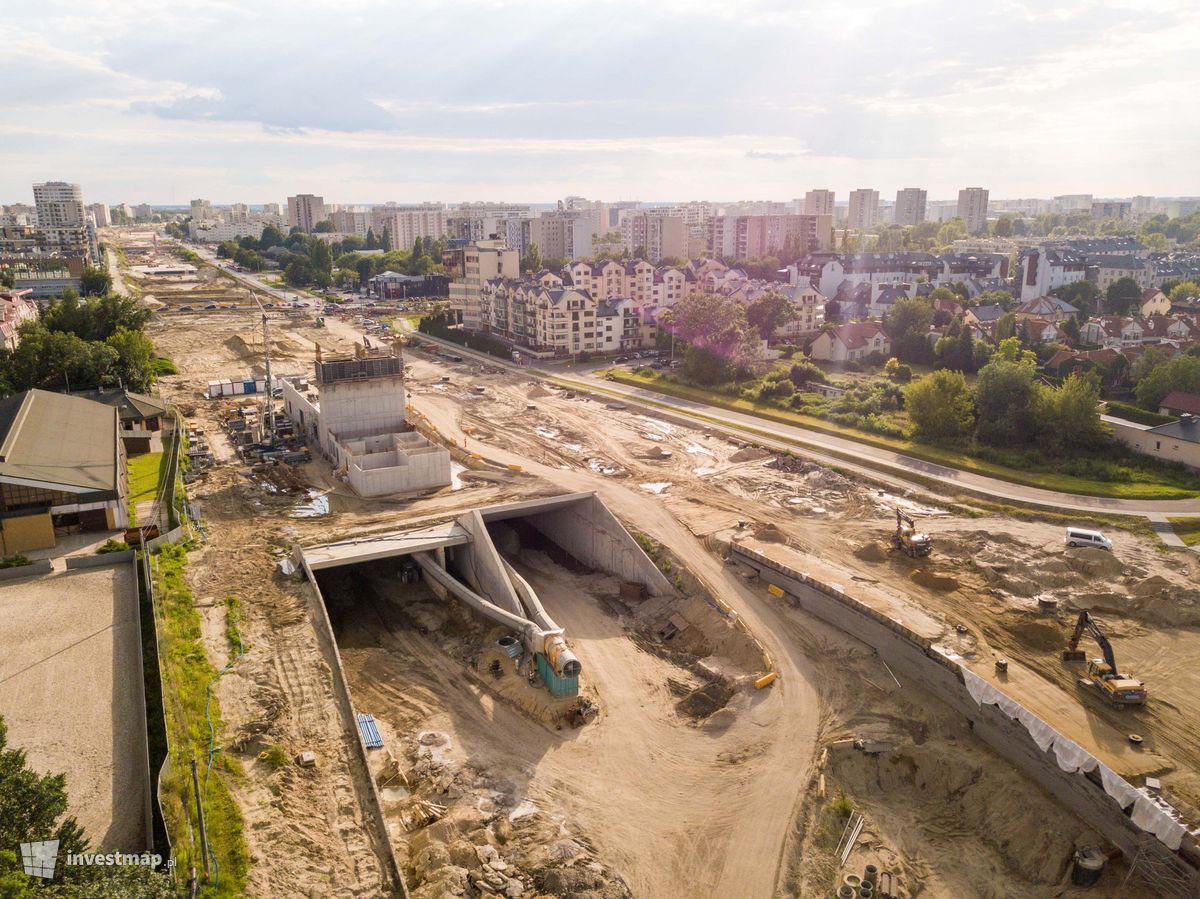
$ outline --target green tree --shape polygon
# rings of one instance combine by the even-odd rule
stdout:
[[[1097,309],[1101,294],[1099,288],[1087,279],[1060,286],[1050,291],[1051,295],[1067,302],[1079,309],[1082,316],[1086,318],[1093,314]]]
[[[1017,322],[1015,314],[1011,313],[1007,313],[997,320],[995,331],[995,337],[997,341],[1001,341],[1015,337],[1017,333]]]
[[[746,308],[746,319],[749,325],[755,328],[762,337],[770,340],[778,328],[796,318],[797,314],[790,301],[783,294],[773,291],[768,291],[761,294],[751,301]]]
[[[521,270],[530,273],[535,273],[542,268],[542,259],[539,247],[536,243],[530,243],[526,250],[526,252],[520,263]]]
[[[316,223],[313,229],[313,233],[332,233],[336,230],[332,220],[326,219]]]
[[[90,297],[82,301],[74,291],[67,290],[60,299],[51,303],[47,308],[42,319],[48,330],[73,334],[85,340],[103,340],[122,328],[129,330],[141,330],[149,319],[150,311],[133,299],[110,294],[100,297]]]
[[[1123,277],[1112,283],[1108,288],[1106,294],[1106,310],[1108,314],[1127,315],[1139,306],[1141,297],[1141,289],[1137,282],[1131,277]]]
[[[1184,354],[1158,365],[1142,376],[1135,386],[1135,394],[1138,404],[1145,409],[1157,411],[1164,397],[1172,391],[1180,391],[1192,393],[1200,393],[1200,357]]]
[[[1200,284],[1194,281],[1188,280],[1179,283],[1173,287],[1168,295],[1169,300],[1173,303],[1180,303],[1189,298],[1200,298]]]
[[[890,380],[896,383],[907,383],[911,382],[913,374],[911,367],[893,356],[887,360],[884,366],[884,375]]]
[[[927,297],[903,298],[895,303],[892,311],[884,324],[891,341],[893,353],[901,360],[911,363],[925,364],[933,360],[933,352],[928,335],[934,319],[934,311]]]
[[[258,242],[258,249],[265,250],[275,246],[282,246],[284,242],[285,236],[277,226],[269,224],[264,227],[261,237]]]
[[[1045,398],[1044,419],[1042,423],[1042,431],[1045,439],[1060,451],[1094,449],[1103,445],[1110,438],[1110,433],[1100,420],[1100,376],[1095,372],[1080,373],[1076,372],[1067,377],[1059,388],[1050,390],[1042,388]]]
[[[385,226],[379,240],[378,248],[383,250],[386,252],[392,250],[392,236],[389,227]]]
[[[358,276],[360,289],[366,287],[369,280],[374,275],[373,264],[370,258],[362,258],[356,264],[356,269]]]
[[[6,266],[0,269],[0,287],[9,288],[15,288],[15,273],[8,267]]]
[[[332,255],[329,245],[319,238],[313,238],[308,245],[308,257],[314,273],[318,272],[329,273],[332,267]]]
[[[968,235],[965,223],[960,218],[954,218],[942,224],[937,233],[937,244],[943,247],[949,247],[956,240],[965,239]]]
[[[368,228],[366,239],[365,249],[373,250],[378,248],[378,242],[373,228]]]
[[[83,296],[102,296],[110,292],[112,285],[112,279],[109,273],[104,269],[91,266],[85,266],[80,279],[80,291]]]
[[[913,428],[913,436],[919,439],[940,444],[952,444],[964,442],[971,433],[974,418],[971,392],[964,376],[959,372],[943,369],[921,378],[905,387],[903,391],[905,409]]]
[[[1008,361],[998,350],[991,361],[980,370],[975,390],[976,436],[981,442],[996,446],[1024,446],[1038,436],[1040,428],[1038,401],[1038,386],[1035,381],[1035,369],[1033,363]]]
[[[154,344],[142,331],[131,331],[122,328],[106,339],[104,343],[116,353],[114,372],[120,381],[127,388],[137,392],[147,392],[154,382]]]
[[[1003,238],[1007,238],[1013,236],[1013,221],[1008,215],[1002,215],[997,220],[994,227],[994,233],[996,237]]]

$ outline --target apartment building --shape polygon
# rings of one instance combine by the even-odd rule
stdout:
[[[1132,210],[1132,201],[1103,201],[1091,203],[1091,216],[1095,219],[1125,219],[1130,217]]]
[[[586,291],[598,299],[629,298],[640,306],[656,309],[668,308],[682,298],[689,283],[687,271],[671,267],[657,267],[644,260],[610,261],[593,262],[575,261],[564,270],[561,280],[563,285]]]
[[[860,231],[866,230],[875,225],[878,217],[879,197],[879,191],[871,189],[858,189],[851,192],[849,196],[849,207],[847,221],[848,228]]]
[[[1021,251],[1018,258],[1019,284],[1020,288],[1019,299],[1024,302],[1049,294],[1054,288],[1085,279],[1087,275],[1087,258],[1082,254],[1070,249],[1039,246]]]
[[[528,230],[523,231],[522,243],[526,251],[531,244],[537,244],[542,258],[547,259],[568,259],[592,256],[594,251],[593,246],[597,233],[595,209],[561,209],[544,213],[539,218],[528,220]]]
[[[894,210],[894,223],[898,225],[913,226],[924,222],[926,214],[927,191],[919,188],[907,188],[897,191]]]
[[[441,203],[401,204],[390,203],[371,208],[371,226],[379,239],[385,230],[390,234],[391,249],[408,249],[419,238],[441,239],[446,236],[446,207]]]
[[[988,197],[989,193],[987,189],[971,187],[959,191],[957,206],[957,217],[963,221],[969,234],[973,235],[984,233],[987,229]]]
[[[289,228],[298,227],[305,231],[310,233],[314,230],[317,223],[327,220],[328,216],[323,197],[305,194],[287,197],[287,222]]]
[[[372,222],[370,211],[364,208],[353,207],[339,209],[329,214],[336,233],[356,235],[365,238],[371,228]]]
[[[815,189],[806,191],[801,212],[806,215],[834,215],[835,201],[835,192],[827,189]]]
[[[107,227],[112,224],[108,206],[98,202],[97,204],[90,204],[87,208],[88,213],[91,214],[97,228]]]
[[[771,215],[714,216],[709,223],[709,251],[715,257],[725,259],[751,259],[766,255],[786,253],[799,255],[832,248],[832,215]]]
[[[205,199],[194,199],[190,201],[190,214],[192,219],[196,221],[208,221],[215,218],[212,205],[210,201]]]
[[[94,221],[85,208],[80,185],[63,182],[45,182],[32,185],[37,215],[37,230],[42,236],[51,252],[64,257],[83,257],[93,264],[98,264],[100,260],[99,248]]]
[[[486,282],[496,280],[514,280],[520,278],[520,256],[516,250],[507,248],[503,241],[476,241],[463,249],[463,279],[449,284],[449,303],[451,310],[458,313],[464,327],[469,330],[480,330],[482,325],[480,306],[480,290]]]
[[[199,242],[210,243],[219,243],[230,240],[238,240],[244,237],[261,238],[265,225],[262,221],[235,221],[213,220],[202,221],[194,219],[188,222],[188,232],[191,239]]]
[[[683,217],[650,211],[627,213],[620,226],[622,247],[627,252],[638,254],[641,249],[648,261],[656,263],[667,257],[686,258],[688,247],[688,230]]]

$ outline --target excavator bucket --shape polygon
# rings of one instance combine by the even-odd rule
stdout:
[[[1066,662],[1080,662],[1085,661],[1086,655],[1084,651],[1080,650],[1063,649],[1062,652],[1062,660]]]

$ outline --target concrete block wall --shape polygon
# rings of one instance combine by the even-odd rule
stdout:
[[[672,585],[628,532],[596,496],[592,495],[566,507],[529,516],[528,520],[540,532],[580,561],[594,569],[609,572],[625,580],[642,584],[651,596],[667,595],[673,591]]]
[[[1125,811],[1105,792],[1098,776],[1067,772],[1058,767],[1054,752],[1042,752],[1025,728],[994,705],[977,705],[965,688],[958,664],[931,647],[931,642],[869,606],[750,549],[733,544],[732,557],[758,571],[763,582],[782,589],[804,610],[871,645],[898,676],[906,677],[946,703],[969,721],[975,734],[999,754],[1021,770],[1067,808],[1132,859],[1141,848],[1191,885],[1191,895],[1200,895],[1200,871],[1181,856],[1135,826]]]

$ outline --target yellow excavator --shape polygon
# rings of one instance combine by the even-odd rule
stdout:
[[[914,520],[897,508],[896,513],[896,530],[891,538],[891,547],[904,552],[912,558],[925,557],[930,556],[932,548],[932,540],[928,534],[916,531]]]
[[[1087,610],[1082,610],[1067,646],[1062,652],[1063,661],[1087,661],[1086,670],[1087,680],[1081,682],[1093,684],[1115,708],[1122,709],[1127,706],[1145,704],[1147,693],[1144,683],[1134,678],[1119,673],[1111,644]],[[1086,654],[1077,648],[1085,629],[1092,636],[1100,647],[1103,659],[1086,659]]]

